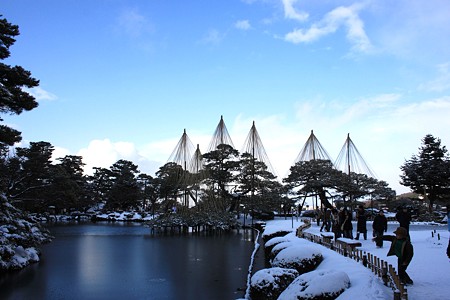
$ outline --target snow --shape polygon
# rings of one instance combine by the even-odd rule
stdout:
[[[290,227],[292,226],[281,225],[277,225],[277,223],[273,223],[275,224],[271,224],[271,226],[266,226],[266,228],[264,230],[262,237],[264,238],[278,232],[282,231],[291,232],[295,231],[298,226],[294,228]],[[290,221],[289,220],[289,225],[292,225]]]
[[[280,243],[286,242],[290,242],[292,238],[290,234],[287,235],[282,237],[275,237],[266,242],[264,246],[267,248]]]
[[[257,252],[260,247],[259,243],[257,241],[259,237],[261,231],[257,230],[257,236],[254,243],[254,249],[252,253],[250,262],[248,270],[248,276],[247,280],[249,283],[251,279],[251,275],[253,271],[253,267],[255,258]],[[246,297],[247,299],[250,291],[250,285],[247,285],[246,293]]]
[[[317,256],[322,256],[321,250],[315,245],[303,239],[299,239],[296,243],[292,242],[287,242],[290,244],[283,243],[286,247],[277,254],[272,263],[273,266],[281,267],[283,266],[290,265],[293,263],[298,262],[302,260],[311,260]],[[274,250],[275,248],[281,244],[274,246]]]
[[[296,285],[291,284],[282,294],[279,299],[294,299],[301,293],[318,293],[326,291],[335,291],[342,290],[344,285],[345,290],[337,299],[341,300],[352,299],[393,299],[393,290],[389,287],[384,286],[382,280],[360,262],[353,260],[325,247],[289,234],[284,237],[277,237],[275,241],[270,240],[265,243],[271,245],[282,241],[290,245],[277,255],[283,255],[283,259],[299,259],[319,249],[324,258],[316,270],[299,276],[294,281]],[[408,273],[414,281],[413,285],[407,285],[408,296],[409,300],[436,299],[450,299],[450,294],[449,276],[450,272],[450,261],[446,254],[446,250],[449,240],[449,233],[447,225],[433,225],[415,222],[410,225],[411,240],[414,247],[414,257],[407,270]],[[376,256],[392,265],[397,269],[397,258],[394,256],[386,257],[391,242],[384,242],[384,248],[377,248],[375,244],[371,239],[372,235],[371,222],[367,222],[368,234],[368,240],[360,239],[362,246],[357,248]],[[272,221],[268,221],[263,235],[270,235],[280,231],[293,231],[304,223],[302,221],[289,219],[285,220],[277,219]],[[313,221],[311,227],[305,231],[313,234],[320,235],[320,228]],[[398,225],[397,221],[390,222],[389,231],[385,234],[391,234]],[[301,287],[298,282],[308,281],[310,285]],[[349,285],[345,284],[348,275]],[[425,230],[423,225],[428,225]]]
[[[319,295],[326,291],[332,294],[336,294],[346,289],[350,286],[350,279],[346,273],[341,271],[328,270],[326,271],[314,271],[303,274],[296,278],[286,290],[282,292],[278,299],[281,300],[287,300],[296,299],[300,297],[305,298],[309,296]]]
[[[136,212],[130,212],[124,211],[126,212],[115,212],[100,214],[96,215],[97,220],[121,221],[128,221],[137,222],[148,221],[154,218],[153,217],[153,216],[147,214],[143,214]]]
[[[292,269],[287,269],[278,267],[274,267],[272,268],[265,269],[257,271],[252,277],[252,281],[260,283],[264,286],[269,286],[270,282],[274,282],[274,285],[277,286],[276,278],[278,275],[278,277],[284,274],[290,274],[294,275],[299,273],[296,270]]]
[[[33,247],[28,248],[24,249],[22,246],[18,246],[13,250],[14,252],[14,257],[13,255],[11,264],[20,267],[24,267],[30,264],[31,263],[40,261],[39,260],[39,256],[37,250]]]

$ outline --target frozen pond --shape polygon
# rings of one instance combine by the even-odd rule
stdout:
[[[251,231],[243,231],[218,235],[191,235],[151,236],[149,229],[139,224],[88,223],[81,225],[62,225],[49,228],[56,238],[49,244],[42,246],[43,254],[40,262],[14,274],[0,277],[0,299],[7,299],[225,299],[229,300],[243,297],[245,293],[247,274],[251,254],[254,248],[254,237]]]

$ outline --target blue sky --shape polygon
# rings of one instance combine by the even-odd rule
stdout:
[[[386,0],[368,1],[237,0],[119,1],[61,1],[3,0],[0,14],[19,27],[21,32],[6,63],[24,66],[40,81],[40,87],[32,91],[39,101],[39,108],[16,116],[4,116],[6,123],[23,132],[23,142],[47,141],[56,147],[55,155],[82,155],[88,167],[109,167],[119,159],[128,159],[138,164],[141,171],[152,174],[167,161],[185,129],[191,141],[205,153],[222,114],[235,146],[240,150],[254,120],[271,163],[281,178],[286,175],[312,130],[333,159],[337,157],[348,134],[379,179],[387,181],[398,193],[409,191],[398,184],[401,164],[418,152],[423,137],[428,133],[440,138],[445,146],[450,146],[450,4],[446,1],[390,1]]]

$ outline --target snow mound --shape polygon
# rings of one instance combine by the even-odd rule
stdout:
[[[257,272],[252,276],[251,280],[250,295],[252,300],[266,300],[277,299],[281,292],[286,289],[299,274],[296,270],[292,269],[285,269],[277,267],[273,267],[275,268],[263,269]]]
[[[272,267],[290,268],[295,269],[301,274],[314,270],[323,260],[323,256],[320,250],[317,246],[313,245],[296,244],[286,248],[280,251],[275,257],[272,262]]]
[[[295,229],[286,229],[286,227],[282,226],[278,226],[274,225],[276,226],[271,226],[268,228],[266,227],[262,235],[264,242],[266,242],[275,237],[281,237],[286,236],[286,235],[295,231]]]
[[[281,242],[275,245],[272,249],[269,254],[269,259],[272,260],[278,255],[278,253],[285,249],[294,245],[296,245],[291,241],[284,241],[286,242]]]
[[[335,299],[347,289],[350,287],[350,280],[348,275],[345,272],[329,270],[331,271],[313,271],[299,276],[281,293],[278,299],[281,300],[303,299],[314,300],[322,300]]]
[[[288,242],[292,239],[287,236],[282,236],[284,237],[275,237],[266,242],[264,245],[265,248],[269,248],[274,246],[282,242]]]

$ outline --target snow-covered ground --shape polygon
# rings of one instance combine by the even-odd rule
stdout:
[[[409,300],[429,300],[450,299],[450,261],[446,254],[446,250],[449,239],[449,233],[447,225],[429,226],[429,229],[424,229],[423,223],[413,223],[410,228],[411,241],[414,247],[414,257],[407,271],[414,281],[413,285],[407,286]],[[288,235],[288,240],[294,244],[310,243],[312,247],[318,247],[324,258],[317,270],[323,274],[329,271],[344,271],[350,279],[350,287],[336,299],[393,299],[393,289],[384,286],[380,278],[375,275],[360,263],[345,257],[325,247],[297,238],[293,233]],[[389,241],[384,243],[384,248],[377,248],[372,239],[372,223],[367,221],[368,235],[368,240],[360,239],[362,247],[358,248],[376,256],[397,268],[397,258],[392,256],[386,257],[390,245]],[[303,224],[300,220],[282,219],[277,219],[267,222],[265,234],[282,229],[293,230]],[[306,231],[320,236],[320,228],[314,223]],[[392,222],[386,234],[390,234],[398,226],[398,222]]]

